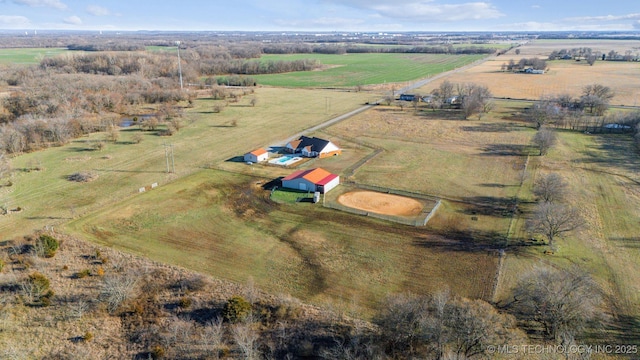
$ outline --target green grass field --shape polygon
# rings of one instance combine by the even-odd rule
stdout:
[[[0,49],[0,64],[25,64],[27,65],[38,64],[42,58],[56,56],[68,52],[67,48],[11,48],[7,49]]]
[[[0,188],[0,201],[11,208],[21,207],[25,209],[22,213],[0,218],[0,233],[3,240],[25,233],[25,229],[36,229],[65,222],[71,217],[78,216],[124,199],[136,193],[139,188],[157,182],[164,184],[213,164],[243,165],[232,160],[256,148],[269,146],[294,134],[331,118],[334,114],[348,112],[364,102],[368,94],[351,92],[347,93],[317,90],[291,90],[264,88],[236,103],[230,105],[220,114],[212,113],[215,101],[205,98],[196,100],[194,108],[188,109],[184,121],[186,126],[172,137],[161,137],[152,132],[143,132],[144,138],[140,144],[132,143],[131,138],[140,130],[136,127],[123,129],[118,143],[108,143],[103,151],[92,151],[92,143],[104,138],[104,134],[95,134],[74,140],[64,146],[22,155],[14,159],[12,165],[15,170],[12,187]],[[94,171],[99,175],[98,179],[89,183],[76,183],[68,181],[66,177],[78,171]],[[278,177],[288,174],[291,170],[275,167],[256,167],[252,170],[256,176]],[[174,155],[176,174],[166,174],[165,144],[174,144]],[[325,101],[328,97],[332,103],[331,112],[326,112]],[[253,107],[248,103],[253,96],[260,100],[257,106]],[[46,170],[27,172],[23,170],[39,166]],[[231,120],[236,120],[236,126],[231,125]]]
[[[274,86],[301,87],[351,87],[360,85],[379,84],[409,81],[435,75],[471,63],[484,57],[486,55],[452,55],[430,54],[366,54],[326,55],[318,54],[272,55],[265,55],[260,59],[274,61],[283,60],[316,59],[328,68],[318,71],[296,72],[283,74],[261,75],[254,76],[260,84]]]
[[[175,46],[146,46],[145,49],[146,51],[153,52],[175,52],[177,51],[177,47]]]
[[[93,241],[147,256],[158,261],[168,262],[243,283],[251,276],[260,288],[275,293],[286,293],[319,304],[344,307],[355,302],[358,311],[367,315],[388,293],[409,291],[424,294],[445,287],[460,295],[490,297],[491,282],[498,257],[485,251],[449,252],[445,250],[446,244],[458,244],[453,239],[446,242],[417,228],[379,221],[324,208],[318,203],[279,204],[267,201],[269,191],[263,190],[255,177],[214,170],[203,170],[177,181],[129,199],[117,205],[71,222],[64,228]]]

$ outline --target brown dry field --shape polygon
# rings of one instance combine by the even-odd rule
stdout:
[[[511,58],[517,62],[522,58],[538,57],[545,60],[551,51],[555,50],[587,47],[607,53],[613,49],[624,55],[625,50],[630,50],[634,53],[638,53],[638,43],[595,41],[565,42],[537,41],[518,47],[521,51],[520,55],[515,55],[513,50],[503,56],[491,58],[482,64],[435,81],[417,90],[416,93],[428,93],[437,88],[445,79],[453,83],[473,83],[487,85],[495,97],[536,100],[543,96],[562,94],[569,94],[578,98],[586,85],[597,84],[608,86],[616,93],[611,102],[612,105],[640,106],[640,64],[636,62],[620,62],[598,61],[591,67],[587,63],[565,60],[547,61],[549,71],[542,75],[532,74],[519,74],[501,71],[501,66],[508,63]]]
[[[343,194],[338,197],[338,202],[345,206],[386,215],[403,216],[413,216],[417,215],[422,211],[423,207],[419,202],[413,199],[401,196],[370,191],[352,191],[347,193]]]
[[[527,150],[534,132],[511,114],[521,111],[506,103],[500,105],[491,115],[481,120],[462,120],[457,112],[421,110],[416,116],[413,110],[402,111],[394,107],[379,106],[331,127],[328,132],[337,135],[358,134],[358,139],[382,147],[385,151],[372,159],[356,171],[352,179],[359,183],[399,189],[437,196],[461,199],[479,197],[507,198],[515,195],[526,159],[522,152]]]

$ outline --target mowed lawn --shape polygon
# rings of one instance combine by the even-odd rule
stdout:
[[[155,260],[177,264],[198,271],[243,283],[253,278],[257,286],[272,293],[286,293],[317,304],[335,306],[368,314],[390,293],[410,292],[424,294],[449,288],[455,295],[490,298],[497,264],[497,254],[481,250],[461,251],[463,243],[433,235],[424,229],[384,222],[324,208],[319,204],[304,203],[292,204],[279,204],[265,200],[269,193],[260,186],[265,180],[245,175],[216,170],[203,170],[180,180],[130,199],[115,206],[67,224],[65,229],[93,241],[147,256]],[[447,246],[453,246],[456,250],[451,252]]]
[[[23,208],[23,212],[0,217],[0,240],[6,240],[46,226],[62,224],[70,219],[125,199],[137,193],[138,189],[156,182],[162,185],[193,172],[234,158],[254,149],[271,145],[303,130],[358,107],[368,95],[363,93],[314,90],[295,90],[259,88],[256,92],[225,108],[222,113],[213,113],[214,101],[208,98],[195,99],[194,108],[186,108],[182,129],[174,136],[159,136],[154,132],[143,132],[143,141],[138,144],[132,142],[133,136],[140,131],[137,126],[122,129],[117,143],[108,142],[102,151],[93,151],[93,143],[104,139],[104,134],[99,133],[73,140],[67,145],[22,155],[11,160],[15,171],[12,180],[14,186],[0,188],[0,200],[10,208]],[[97,179],[88,183],[75,183],[66,179],[69,175],[82,171],[92,171],[98,175]],[[166,174],[165,144],[173,147],[176,174]],[[272,169],[265,176],[285,175],[288,170]],[[329,98],[332,104],[330,112],[325,109],[325,98]],[[253,97],[259,102],[255,107],[249,105]],[[42,171],[25,171],[40,166]]]
[[[409,81],[435,75],[466,65],[482,58],[487,55],[455,55],[433,54],[359,54],[330,55],[318,54],[268,55],[263,55],[259,61],[287,61],[303,59],[316,59],[327,68],[319,70],[281,74],[260,75],[254,76],[260,84],[275,86],[298,87],[351,87],[361,85],[380,84]]]

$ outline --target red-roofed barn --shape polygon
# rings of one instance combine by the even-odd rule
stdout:
[[[244,161],[247,162],[252,162],[256,163],[267,160],[268,158],[268,152],[264,149],[262,147],[251,152],[246,153],[244,156]]]
[[[313,168],[315,169],[303,170],[299,170],[289,175],[282,179],[282,187],[307,191],[326,193],[338,185],[340,181],[338,175],[329,172],[321,168]]]

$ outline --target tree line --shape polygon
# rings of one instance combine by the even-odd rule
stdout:
[[[500,66],[502,71],[520,71],[526,68],[531,68],[537,70],[547,70],[547,65],[546,60],[535,57],[533,58],[522,58],[516,63],[514,59],[510,59],[508,63],[504,63]]]
[[[437,54],[452,54],[456,55],[465,54],[492,54],[496,52],[496,48],[476,46],[454,46],[450,44],[446,45],[422,46],[365,46],[325,44],[317,45],[302,43],[295,43],[291,44],[270,44],[262,47],[263,54],[291,54],[302,53],[337,54],[360,53],[414,53]]]
[[[603,53],[598,51],[594,51],[590,48],[584,47],[579,48],[553,50],[549,55],[547,59],[552,60],[570,59],[577,60],[585,60],[592,65],[595,60],[599,59],[605,61],[640,61],[640,56],[636,50],[635,54],[632,50],[626,50],[622,53],[612,50],[607,53]]]

